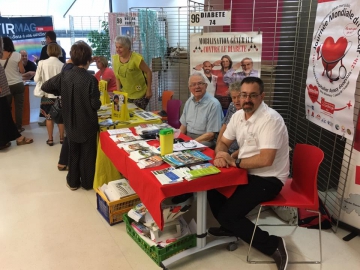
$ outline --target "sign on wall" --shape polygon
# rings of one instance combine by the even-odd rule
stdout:
[[[359,72],[360,36],[360,6],[357,0],[331,1],[323,0],[319,1],[314,29],[313,39],[311,47],[305,94],[305,106],[306,116],[308,120],[332,132],[352,140],[354,135],[354,125],[353,120],[355,100],[354,96],[356,87],[356,83]]]
[[[30,61],[32,55],[39,57],[40,55],[41,49],[45,44],[45,32],[53,30],[53,24],[51,16],[43,16],[41,17],[0,17],[0,36],[7,36],[12,39],[16,50],[18,51],[22,50],[26,50],[28,54]]]
[[[231,24],[231,11],[205,11],[201,12],[190,12],[190,26],[227,26]]]
[[[258,32],[216,32],[212,33],[195,33],[190,35],[190,73],[200,72],[204,75],[207,83],[207,92],[216,97],[228,96],[228,85],[236,81],[240,81],[246,76],[251,76],[260,77],[261,69],[262,34]]]

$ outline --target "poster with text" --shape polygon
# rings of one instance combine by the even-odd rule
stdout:
[[[42,48],[45,44],[45,32],[53,30],[53,22],[51,16],[40,16],[38,17],[0,17],[0,36],[7,36],[12,39],[15,47],[16,51],[24,50],[27,51],[29,60],[33,61],[34,56],[39,57]]]
[[[360,229],[360,117],[359,117],[356,128],[352,153],[350,162],[348,162],[348,153],[349,152],[345,151],[344,158],[344,162],[349,166],[348,175],[347,174],[345,189],[343,184],[339,184],[338,194],[343,194],[343,199],[341,196],[339,199],[339,205],[341,205],[341,209],[340,218],[341,221],[354,227]],[[360,83],[358,83],[356,88],[360,88]]]
[[[246,76],[251,76],[260,77],[261,69],[262,34],[258,32],[215,32],[211,33],[195,33],[190,35],[190,73],[199,72],[203,74],[208,80],[207,92],[213,95],[224,96],[228,94],[228,85],[236,81],[240,81]]]
[[[313,37],[310,54],[305,93],[305,107],[307,119],[324,128],[332,132],[352,140],[354,135],[354,124],[353,119],[355,99],[354,95],[356,87],[356,83],[359,71],[360,35],[360,6],[357,0],[330,1],[326,0],[320,0],[318,5]]]

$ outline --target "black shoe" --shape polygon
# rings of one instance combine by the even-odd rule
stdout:
[[[279,237],[279,242],[278,246],[276,250],[271,256],[274,260],[279,270],[285,270],[287,266],[288,262],[288,256],[285,242],[283,238]]]
[[[211,235],[218,237],[230,237],[235,235],[231,232],[227,230],[222,227],[211,227],[208,229],[208,233]]]

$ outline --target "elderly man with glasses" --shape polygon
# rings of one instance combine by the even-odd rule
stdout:
[[[213,214],[220,224],[219,228],[209,228],[208,233],[215,236],[235,236],[241,238],[244,242],[250,243],[255,225],[245,216],[260,203],[274,198],[278,195],[287,179],[289,171],[288,131],[283,119],[280,114],[266,105],[263,100],[265,95],[264,90],[264,85],[261,79],[256,77],[246,77],[241,82],[241,89],[240,96],[242,109],[236,112],[231,118],[222,137],[215,150],[216,154],[214,165],[220,167],[227,167],[231,166],[248,170],[248,184],[238,186],[232,195],[228,198],[215,190],[208,191],[208,200]],[[288,260],[285,242],[283,238],[268,233],[257,227],[254,237],[253,246],[263,253],[273,258],[277,265],[278,269],[286,269]],[[228,152],[229,146],[236,140],[239,146],[239,153],[237,157],[231,157]]]
[[[215,134],[219,132],[222,123],[223,115],[222,109],[219,101],[206,92],[207,83],[205,83],[205,79],[201,73],[194,73],[189,78],[189,89],[192,95],[186,102],[183,111],[180,121],[181,122],[180,131],[195,140],[211,148],[215,148]]]

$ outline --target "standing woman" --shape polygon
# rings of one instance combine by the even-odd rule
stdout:
[[[3,66],[10,89],[10,95],[7,95],[7,100],[11,109],[12,99],[14,99],[15,111],[15,120],[16,126],[20,134],[24,129],[22,126],[22,120],[24,99],[24,95],[25,87],[22,79],[22,75],[25,71],[21,58],[21,54],[15,51],[14,45],[12,41],[9,37],[3,37],[3,54],[0,60],[0,64]]]
[[[151,85],[152,83],[152,72],[144,61],[142,56],[135,52],[131,51],[131,42],[128,36],[118,36],[114,39],[117,54],[112,56],[112,62],[114,71],[116,78],[117,89],[119,89],[124,92],[128,93],[128,102],[133,102],[136,106],[145,110],[152,95]]]
[[[96,72],[95,76],[98,81],[103,80],[107,81],[108,82],[107,87],[107,91],[108,91],[110,95],[112,92],[117,90],[117,87],[115,75],[113,71],[113,70],[108,67],[108,62],[107,58],[103,56],[99,56],[96,61],[96,65],[99,70],[100,71]]]
[[[35,82],[40,83],[44,83],[49,79],[60,73],[64,64],[58,59],[62,52],[61,48],[58,44],[54,43],[50,43],[47,47],[47,53],[49,58],[45,60],[40,60],[38,63],[38,67],[34,79]],[[53,146],[54,142],[53,140],[53,136],[54,122],[49,114],[51,108],[57,98],[58,97],[51,94],[44,93],[46,94],[41,98],[40,113],[40,117],[46,117],[46,124],[48,135],[48,139],[46,142],[49,146]],[[60,142],[62,145],[64,138],[64,123],[58,124],[60,136]]]
[[[80,186],[88,190],[93,188],[93,183],[95,171],[96,154],[97,146],[97,134],[99,129],[97,111],[101,107],[100,96],[97,79],[86,71],[92,61],[92,51],[89,45],[83,41],[77,41],[72,45],[70,54],[72,63],[75,67],[59,74],[45,82],[42,86],[42,90],[48,93],[61,96],[62,104],[62,112],[69,145],[69,159],[68,161],[69,169],[67,177],[67,186],[72,190],[77,190]]]

